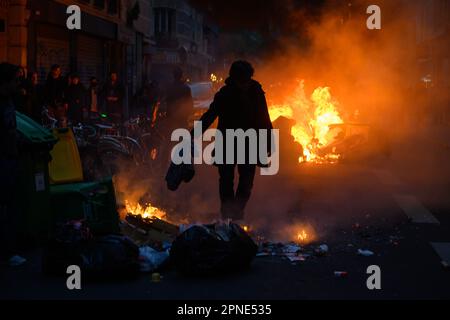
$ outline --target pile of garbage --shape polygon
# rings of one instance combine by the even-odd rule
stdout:
[[[121,224],[121,234],[103,235],[94,235],[90,230],[87,223],[82,220],[68,222],[59,226],[53,239],[47,243],[44,251],[43,262],[43,270],[46,274],[55,275],[64,275],[68,266],[78,265],[88,279],[99,279],[108,278],[115,279],[132,277],[141,273],[152,273],[152,281],[157,282],[161,281],[160,271],[170,265],[174,267],[181,273],[188,275],[202,275],[221,274],[238,270],[248,267],[258,251],[258,247],[248,234],[239,225],[228,222],[220,222],[208,225],[197,224],[179,227],[156,218],[145,219],[140,217],[129,215]]]
[[[129,214],[120,223],[120,234],[93,235],[85,221],[70,221],[60,226],[53,240],[49,242],[46,248],[43,261],[43,271],[52,274],[64,274],[68,265],[78,265],[87,276],[98,277],[111,276],[115,279],[122,276],[136,275],[143,272],[152,274],[152,280],[156,282],[162,281],[159,273],[169,266],[186,275],[201,275],[222,274],[239,270],[249,267],[254,258],[275,257],[284,259],[294,265],[330,256],[332,252],[343,252],[352,253],[366,259],[378,254],[366,247],[369,238],[383,242],[389,240],[393,246],[397,246],[400,239],[399,234],[391,235],[385,239],[379,235],[376,228],[362,227],[358,224],[353,227],[352,231],[343,243],[333,243],[331,250],[328,244],[312,243],[277,243],[268,241],[249,227],[243,227],[228,221],[221,221],[211,224],[175,225],[155,217],[150,218]],[[343,271],[337,271],[336,276],[345,277],[347,273]]]

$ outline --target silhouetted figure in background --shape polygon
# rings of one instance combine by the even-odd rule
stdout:
[[[171,136],[174,130],[188,127],[188,122],[189,118],[193,113],[194,104],[190,88],[185,82],[181,68],[176,67],[173,72],[174,81],[168,88],[165,95],[166,109],[166,116],[161,125],[163,128],[163,134],[167,142],[160,151],[161,155],[160,159],[165,162],[169,160],[172,148],[176,144],[171,142]],[[158,110],[153,110],[153,112],[158,112]]]
[[[180,128],[187,128],[189,118],[193,113],[194,107],[192,95],[190,87],[185,82],[182,69],[178,67],[176,67],[173,72],[174,82],[169,87],[166,94],[166,108],[167,116],[166,121],[170,134],[171,134],[173,130]]]
[[[47,78],[44,90],[44,103],[49,107],[49,111],[55,115],[63,113],[62,104],[64,100],[64,93],[67,86],[67,82],[61,75],[61,69],[59,65],[53,65]]]
[[[14,103],[17,111],[18,111],[27,115],[30,115],[31,111],[29,108],[29,104],[27,102],[27,98],[28,94],[27,89],[27,85],[26,72],[24,68],[20,67],[19,66],[17,73],[16,82],[17,80],[17,91],[14,97]]]
[[[103,90],[103,94],[105,99],[105,108],[108,115],[114,123],[123,123],[123,105],[125,93],[125,89],[119,81],[117,72],[112,72],[108,81],[105,85]]]
[[[82,84],[81,84],[79,76],[76,73],[71,76],[71,83],[66,90],[65,94],[65,98],[68,104],[68,112],[67,114],[70,121],[72,121],[72,124],[82,123],[84,120],[84,112],[87,108],[86,90]]]
[[[99,88],[98,81],[96,77],[91,77],[90,79],[90,83],[88,88],[88,92],[87,96],[88,102],[89,111],[93,113],[97,113],[100,111],[99,98]]]
[[[218,128],[222,133],[224,137],[224,141],[223,160],[226,161],[226,155],[225,148],[227,144],[226,137],[226,129],[242,129],[245,131],[249,129],[261,129],[272,130],[272,125],[269,114],[264,92],[261,85],[256,81],[252,79],[254,70],[250,63],[243,61],[237,61],[232,64],[229,74],[229,78],[225,82],[225,84],[216,95],[209,109],[201,118],[203,128],[203,132],[207,130],[217,118],[219,119]],[[221,212],[224,219],[240,220],[244,218],[244,210],[251,195],[257,165],[251,164],[248,158],[249,150],[249,146],[247,141],[246,148],[247,159],[246,163],[237,165],[239,176],[239,182],[236,193],[234,190],[235,164],[217,164],[220,177],[219,184],[221,203]],[[271,132],[268,132],[267,139],[267,153],[270,154],[270,148]],[[235,150],[235,163],[237,163],[236,148]]]
[[[30,111],[30,115],[32,119],[41,124],[42,118],[43,94],[43,90],[44,90],[43,86],[39,82],[38,72],[30,72],[29,74],[27,86],[27,102],[29,106],[28,108]]]
[[[63,100],[65,87],[67,87],[65,79],[61,75],[61,69],[59,65],[53,65],[49,73],[45,86],[45,101],[49,106],[53,107],[57,102],[61,102]]]

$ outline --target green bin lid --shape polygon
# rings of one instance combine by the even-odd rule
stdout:
[[[43,143],[50,143],[54,144],[57,140],[55,136],[49,131],[51,130],[46,129],[30,118],[20,112],[16,112],[17,131],[21,133],[24,137],[32,143],[40,144]]]

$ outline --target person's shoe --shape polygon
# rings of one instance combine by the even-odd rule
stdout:
[[[12,267],[16,267],[24,264],[27,260],[20,256],[16,255],[12,257],[8,260],[8,265]]]

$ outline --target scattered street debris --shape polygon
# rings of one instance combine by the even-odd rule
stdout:
[[[139,249],[140,259],[140,272],[152,272],[157,270],[168,260],[169,256],[169,252],[167,251],[160,252],[150,247],[146,246]]]
[[[283,252],[287,254],[296,254],[302,250],[303,249],[299,246],[294,244],[288,244],[283,248]]]
[[[374,255],[374,252],[370,251],[371,250],[366,250],[358,249],[357,254],[362,256],[369,257]]]
[[[152,276],[152,281],[153,283],[157,283],[161,282],[162,278],[161,274],[159,273],[153,273]]]
[[[309,255],[304,254],[300,254],[296,256],[287,256],[288,259],[292,262],[298,262],[298,261],[302,262],[306,261],[307,257],[309,257]]]
[[[334,274],[336,277],[343,278],[348,277],[348,272],[344,271],[335,271]]]
[[[22,265],[26,263],[27,260],[21,256],[15,255],[9,259],[8,264],[11,267],[17,267]]]
[[[317,256],[325,256],[327,253],[328,255],[329,249],[328,245],[324,244],[323,244],[321,245],[314,250],[316,251],[314,251]]]
[[[267,252],[259,252],[261,253],[257,253],[256,257],[261,257],[272,256],[272,254]]]

